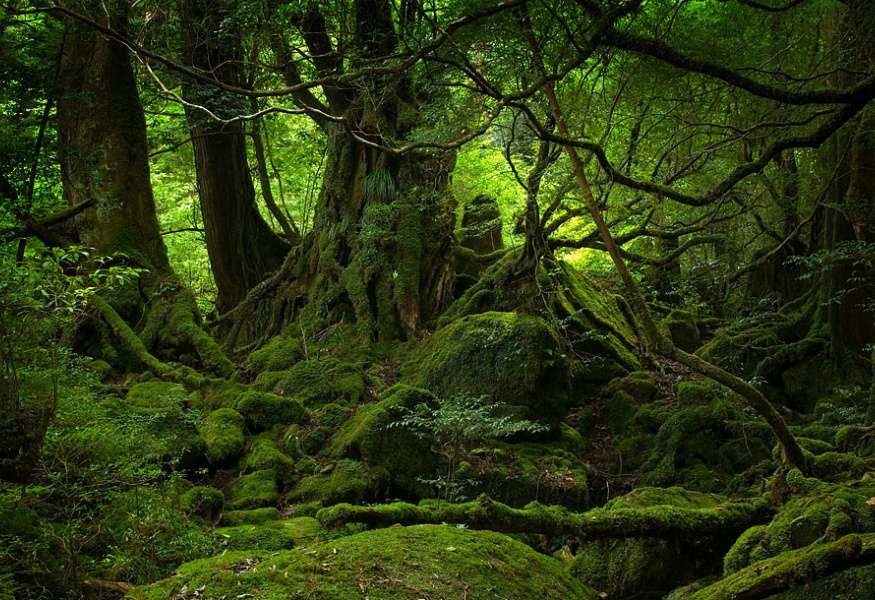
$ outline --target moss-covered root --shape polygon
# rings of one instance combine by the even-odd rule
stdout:
[[[161,361],[149,352],[145,344],[139,337],[105,299],[95,295],[90,298],[90,303],[100,314],[123,344],[147,367],[163,379],[180,383],[196,388],[201,386],[206,381],[204,377],[191,368],[183,366],[175,367]]]
[[[514,508],[482,496],[477,501],[456,504],[437,501],[424,501],[416,505],[402,502],[382,505],[362,506],[340,504],[319,511],[316,518],[327,528],[353,522],[372,526],[407,525],[425,523],[453,523],[464,524],[473,529],[485,529],[508,533],[529,533],[551,535],[572,535],[582,539],[646,537],[656,538],[673,536],[690,537],[737,534],[752,526],[768,520],[770,513],[766,501],[728,502],[709,508],[682,508],[666,505],[608,510],[599,508],[582,513],[570,512],[561,507],[531,503],[522,509]]]
[[[771,403],[759,390],[743,380],[697,356],[672,347],[668,354],[682,364],[728,388],[740,395],[768,424],[776,437],[781,448],[783,457],[786,463],[806,474],[810,472],[806,457],[796,439],[789,430],[784,420]]]
[[[808,584],[816,580],[853,567],[875,563],[875,534],[849,535],[831,543],[820,544],[785,553],[771,559],[758,562],[690,595],[687,600],[758,600],[768,598],[785,591]]]

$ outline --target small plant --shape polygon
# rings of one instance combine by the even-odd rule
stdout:
[[[444,499],[455,502],[462,487],[457,480],[459,463],[469,459],[474,449],[485,441],[503,439],[520,433],[537,433],[547,430],[545,426],[529,420],[515,418],[506,404],[487,402],[486,397],[476,397],[464,394],[456,394],[435,404],[421,403],[412,408],[401,409],[400,418],[387,427],[405,429],[424,439],[432,440],[432,450],[445,460],[446,472],[433,480],[422,480],[444,490]]]

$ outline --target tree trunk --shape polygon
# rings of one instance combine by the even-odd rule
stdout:
[[[127,48],[106,39],[87,26],[70,20],[59,72],[58,122],[63,193],[68,204],[72,206],[94,199],[94,204],[75,218],[80,240],[105,255],[122,252],[157,275],[168,275],[170,270],[156,215],[149,171],[145,121]],[[130,3],[124,0],[106,2],[110,17],[107,25],[125,34]],[[102,13],[96,1],[91,3],[95,16]]]
[[[70,206],[89,205],[75,219],[79,239],[101,255],[124,254],[124,262],[146,269],[139,281],[114,293],[110,303],[96,297],[93,303],[103,308],[98,313],[117,317],[119,322],[143,323],[141,338],[133,342],[177,355],[183,353],[193,356],[199,367],[207,367],[220,374],[230,374],[231,364],[214,342],[199,326],[200,318],[192,295],[178,284],[171,269],[160,233],[150,179],[145,120],[127,48],[101,35],[88,26],[71,19],[66,21],[67,37],[59,71],[58,124],[63,193]],[[118,327],[85,325],[75,335],[79,348],[125,366],[129,359],[140,362],[141,356],[123,357],[116,349],[127,351],[131,345],[117,336]],[[130,0],[92,1],[83,7],[90,16],[126,36]]]
[[[289,248],[288,244],[275,234],[259,213],[253,184],[247,163],[246,142],[242,121],[236,120],[225,123],[218,121],[202,110],[187,105],[186,112],[192,136],[201,209],[205,225],[207,246],[211,267],[218,290],[216,305],[220,313],[226,312],[238,304],[249,291],[280,266]],[[221,0],[180,1],[185,58],[189,64],[224,82],[239,85],[242,80],[242,45],[236,26],[226,20],[227,8]],[[221,119],[232,119],[248,112],[249,106],[244,98],[230,94],[207,84],[187,82],[184,87],[184,95],[187,102],[204,107]]]
[[[838,364],[849,363],[875,340],[875,323],[870,308],[874,273],[860,262],[840,256],[843,247],[852,249],[854,244],[872,242],[875,238],[875,116],[871,109],[866,109],[855,123],[838,132],[826,146],[825,171],[835,178],[830,188],[820,236],[821,249],[838,255],[824,275],[821,286],[823,310],[820,321],[826,323],[830,335],[832,356]],[[870,35],[875,22],[875,5],[865,0],[850,0],[845,15],[839,26],[839,34],[845,53],[845,60],[850,69],[868,71],[875,63],[875,43]],[[849,75],[841,75],[842,84],[854,84],[854,80],[848,81]]]

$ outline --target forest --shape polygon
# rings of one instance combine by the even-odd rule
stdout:
[[[851,600],[875,598],[875,5],[871,0],[0,0],[0,600]]]

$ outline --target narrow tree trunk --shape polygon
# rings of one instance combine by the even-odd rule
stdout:
[[[238,120],[227,123],[218,122],[204,111],[188,106],[186,112],[192,135],[199,196],[206,232],[207,247],[212,270],[218,291],[216,305],[220,313],[226,312],[240,302],[249,291],[280,266],[290,246],[274,233],[259,213],[246,155],[246,142],[242,122]],[[242,47],[235,24],[226,21],[226,7],[222,1],[203,0],[180,2],[185,56],[189,64],[227,83],[240,84],[242,68]],[[244,99],[207,84],[188,82],[183,89],[186,101],[205,108],[223,119],[232,119],[248,112],[249,106]]]

